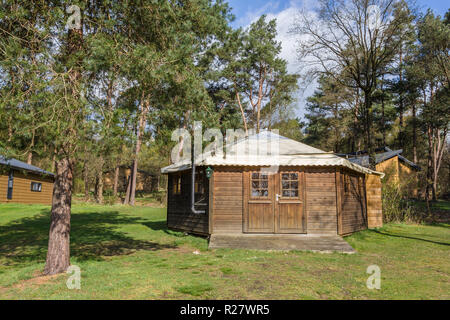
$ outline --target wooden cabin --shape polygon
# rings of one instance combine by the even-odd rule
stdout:
[[[52,202],[54,175],[40,168],[36,167],[15,159],[7,159],[1,156],[0,157],[0,203],[12,203],[35,204],[41,204],[50,205]]]
[[[394,183],[402,187],[409,197],[417,197],[418,193],[418,188],[417,173],[421,170],[419,166],[413,162],[402,156],[403,150],[392,150],[388,147],[384,147],[376,150],[375,160],[376,166],[376,171],[384,173],[386,175],[385,182]],[[369,167],[369,158],[366,151],[360,151],[355,153],[342,155],[352,162],[365,167]]]
[[[192,186],[192,170],[190,161],[182,161],[162,169],[162,173],[168,174],[167,225],[171,229],[208,236],[215,234],[303,234],[326,235],[345,235],[371,227],[380,227],[382,223],[381,194],[381,178],[383,174],[352,163],[345,159],[290,139],[266,131],[237,141],[225,154],[203,155],[196,160],[194,189]],[[278,151],[262,155],[258,152],[273,145]],[[194,209],[192,209],[191,193],[194,192]]]
[[[136,191],[143,193],[150,193],[157,190],[158,186],[158,177],[146,171],[138,169],[136,181]],[[131,175],[132,170],[131,166],[120,165],[118,169],[117,191],[125,193],[127,188],[128,182]],[[105,189],[113,190],[114,186],[114,181],[116,172],[114,170],[106,172],[104,178]]]

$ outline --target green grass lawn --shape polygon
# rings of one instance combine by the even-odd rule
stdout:
[[[146,207],[103,206],[76,204],[73,209],[71,239],[71,263],[81,268],[81,290],[69,290],[66,286],[67,274],[51,277],[38,277],[44,266],[47,248],[49,221],[49,208],[43,205],[0,205],[0,299],[402,299],[450,299],[450,229],[448,224],[427,226],[423,225],[390,224],[378,230],[368,230],[345,238],[359,253],[349,255],[336,253],[326,254],[307,252],[269,252],[242,250],[207,250],[207,240],[167,230],[165,222],[165,209]],[[369,290],[366,286],[368,265],[378,265],[381,269],[381,290]]]

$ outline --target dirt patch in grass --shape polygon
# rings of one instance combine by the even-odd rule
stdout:
[[[37,270],[33,272],[33,278],[28,279],[19,281],[20,282],[16,283],[9,287],[0,287],[0,293],[6,292],[7,290],[12,289],[16,289],[23,290],[30,287],[34,287],[41,286],[45,284],[49,283],[61,278],[65,275],[64,273],[53,275],[43,275],[42,271],[41,270]]]
[[[37,274],[41,274],[36,277],[29,279],[20,281],[19,283],[13,285],[12,287],[15,288],[25,288],[31,286],[39,286],[47,283],[60,278],[66,274],[46,275],[42,275],[41,272],[36,272]]]

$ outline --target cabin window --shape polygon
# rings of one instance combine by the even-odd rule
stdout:
[[[299,190],[298,173],[282,173],[282,179],[281,183],[282,187],[282,197],[295,198],[299,197]]]
[[[204,174],[203,170],[199,170],[197,169],[195,173],[195,184],[194,189],[196,194],[204,194],[205,192],[205,187]]]
[[[42,184],[40,183],[35,182],[31,182],[31,191],[34,192],[41,192],[42,190]]]
[[[173,187],[172,191],[174,195],[180,195],[181,193],[181,175],[176,175],[174,177],[173,175],[172,185],[173,183],[172,189]]]
[[[208,201],[208,182],[204,168],[196,168],[195,177],[194,189],[195,197],[195,205],[198,206],[196,205],[206,206]]]
[[[268,182],[268,176],[267,174],[259,173],[252,173],[251,176],[251,196],[254,197],[268,197],[269,195]]]

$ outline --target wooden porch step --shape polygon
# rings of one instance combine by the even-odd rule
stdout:
[[[278,250],[282,251],[289,250],[328,252],[356,253],[356,251],[342,238],[338,236],[320,235],[288,235],[246,234],[237,235],[235,234],[212,234],[210,238],[209,247],[210,249],[225,248],[248,249],[255,250]]]

